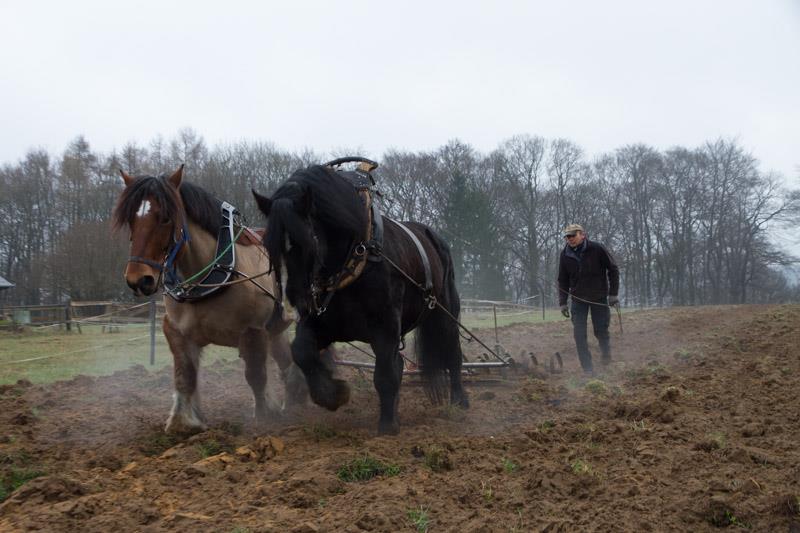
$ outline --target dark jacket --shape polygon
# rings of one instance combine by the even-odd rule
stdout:
[[[612,256],[602,244],[585,239],[577,253],[566,245],[560,255],[558,280],[559,294],[559,305],[565,305],[567,301],[567,295],[571,294],[578,298],[592,302],[597,302],[608,296],[618,296],[619,284],[619,270]]]

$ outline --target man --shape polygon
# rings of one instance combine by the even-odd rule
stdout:
[[[595,336],[599,342],[603,365],[608,364],[611,359],[610,341],[609,336],[610,306],[618,306],[619,270],[612,256],[602,244],[593,242],[586,238],[583,226],[576,224],[570,224],[564,229],[565,246],[560,256],[558,280],[559,296],[559,304],[563,315],[568,318],[572,318],[575,342],[583,371],[588,374],[593,374],[593,363],[587,340],[587,318],[590,311]],[[571,295],[571,314],[567,304],[567,298]]]

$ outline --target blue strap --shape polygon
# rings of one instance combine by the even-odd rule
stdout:
[[[166,278],[165,279],[168,283],[175,284],[179,283],[180,279],[178,275],[175,260],[177,256],[184,244],[190,242],[190,236],[186,222],[184,222],[183,227],[181,240],[177,242],[170,251],[164,266],[165,274]]]

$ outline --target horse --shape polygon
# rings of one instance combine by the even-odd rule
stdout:
[[[199,363],[203,347],[209,344],[236,347],[245,363],[245,376],[254,396],[254,416],[257,423],[263,424],[282,409],[266,393],[267,382],[266,357],[269,352],[277,363],[285,382],[292,366],[287,331],[290,322],[274,296],[277,284],[274,276],[265,276],[271,266],[258,238],[251,247],[233,243],[225,254],[216,255],[218,237],[233,231],[235,213],[232,206],[217,199],[200,187],[182,180],[182,166],[169,176],[130,176],[120,169],[125,185],[112,214],[114,229],[130,228],[130,255],[124,273],[127,284],[136,296],[149,296],[165,285],[163,331],[174,359],[174,390],[173,403],[165,428],[166,433],[192,433],[208,429],[206,419],[201,410],[198,388]],[[246,282],[228,285],[226,275],[212,289],[188,288],[178,282],[176,276],[190,276],[219,261],[222,255],[235,258],[235,264],[221,270],[233,271]],[[287,400],[298,400],[303,394],[295,386],[287,386]]]
[[[428,226],[412,222],[399,223],[370,209],[371,197],[331,166],[313,165],[295,172],[269,197],[252,191],[260,210],[266,217],[270,230],[264,237],[263,242],[279,280],[285,265],[286,281],[282,292],[299,315],[291,351],[294,362],[303,371],[312,400],[324,408],[335,410],[349,401],[349,388],[344,380],[335,378],[328,360],[321,356],[333,342],[359,340],[370,344],[376,359],[373,380],[379,398],[380,412],[378,424],[378,434],[398,434],[397,413],[403,366],[400,344],[406,334],[416,328],[416,344],[421,373],[427,394],[435,403],[441,403],[446,395],[445,375],[449,373],[451,403],[467,409],[469,402],[461,381],[462,352],[455,318],[459,315],[460,301],[454,279],[453,263],[447,243]],[[373,222],[383,229],[382,243],[374,242]]]

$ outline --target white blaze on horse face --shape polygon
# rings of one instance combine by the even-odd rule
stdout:
[[[149,213],[151,208],[151,205],[149,200],[144,200],[141,205],[137,213],[138,218],[139,217],[143,217]]]

